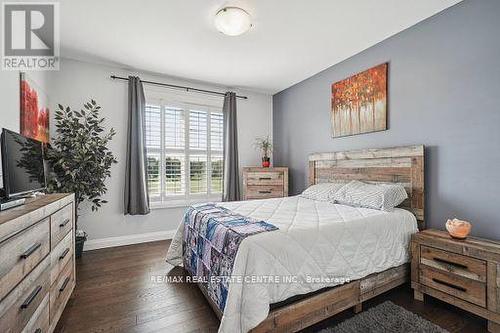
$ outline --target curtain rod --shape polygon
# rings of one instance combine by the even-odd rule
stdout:
[[[185,90],[188,92],[196,92],[200,93],[213,94],[221,96],[225,96],[225,93],[214,91],[201,89],[185,86],[176,85],[145,80],[141,80],[142,83],[154,85],[161,86],[173,89],[180,89]],[[128,78],[111,75],[111,79],[125,80],[128,81]],[[244,99],[249,99],[247,98],[249,97],[245,96],[236,95],[237,98]]]

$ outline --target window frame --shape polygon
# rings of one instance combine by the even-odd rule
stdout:
[[[208,202],[217,202],[222,201],[222,191],[217,193],[212,193],[212,183],[211,179],[212,167],[212,158],[219,156],[223,159],[223,150],[212,150],[211,141],[211,113],[222,114],[222,98],[215,99],[211,96],[194,96],[190,94],[157,92],[149,90],[146,94],[146,105],[160,106],[160,149],[148,149],[146,146],[147,153],[156,154],[160,154],[160,165],[159,169],[160,179],[160,195],[157,200],[150,199],[150,207],[153,209],[162,208],[185,207],[195,203]],[[184,115],[184,148],[165,148],[165,109],[168,107],[181,109]],[[166,174],[166,158],[169,154],[173,155],[178,154],[183,154],[184,158],[183,172],[184,172],[184,194],[166,194],[165,184]],[[206,148],[203,150],[190,148],[190,111],[202,111],[207,113],[207,125]],[[191,186],[190,167],[190,156],[197,156],[201,155],[206,156],[206,165],[207,181],[206,183],[207,193],[190,193]]]

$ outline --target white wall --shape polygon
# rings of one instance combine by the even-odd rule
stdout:
[[[105,199],[109,201],[99,212],[95,213],[85,210],[79,220],[79,227],[87,231],[90,239],[95,239],[174,230],[180,222],[184,212],[184,208],[173,208],[155,209],[147,216],[123,216],[123,196],[125,167],[127,119],[127,82],[110,79],[109,75],[127,76],[131,74],[138,75],[143,79],[199,87],[197,88],[225,91],[227,88],[178,80],[170,77],[133,72],[107,66],[91,64],[63,58],[59,72],[51,72],[51,86],[50,93],[53,109],[58,103],[81,109],[82,103],[94,98],[102,107],[102,114],[107,120],[106,126],[113,128],[118,132],[111,144],[111,148],[120,163],[113,166],[111,178],[108,182],[108,191]],[[256,136],[272,135],[272,96],[263,94],[246,91],[235,90],[239,94],[247,95],[249,100],[238,100],[238,119],[240,166],[258,165],[260,161],[259,153],[251,146]],[[51,126],[52,132],[55,126]]]
[[[20,108],[19,104],[20,98],[20,89],[19,72],[15,71],[0,71],[0,100],[2,104],[0,112],[0,127],[4,127],[15,131],[19,131],[19,122]]]

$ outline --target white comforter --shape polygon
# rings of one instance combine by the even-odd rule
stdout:
[[[357,208],[294,196],[285,198],[223,203],[219,204],[245,216],[264,220],[278,227],[277,231],[265,232],[248,237],[241,242],[233,267],[233,276],[255,276],[287,277],[279,282],[253,283],[248,279],[240,283],[230,284],[226,305],[218,332],[246,332],[255,327],[268,316],[270,304],[285,300],[290,297],[341,284],[336,278],[353,280],[403,264],[409,260],[409,243],[411,235],[417,231],[417,223],[415,217],[408,211],[401,209],[388,212],[362,208]],[[183,223],[181,223],[167,253],[167,262],[178,266],[182,265],[182,245]],[[294,282],[289,282],[291,277]]]

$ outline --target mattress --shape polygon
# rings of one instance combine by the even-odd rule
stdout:
[[[406,210],[396,208],[393,212],[386,212],[364,208],[358,208],[295,196],[283,198],[223,203],[220,205],[243,215],[266,221],[276,226],[279,230],[257,234],[244,239],[241,243],[235,259],[226,304],[218,332],[246,332],[255,327],[268,316],[270,304],[283,301],[293,296],[310,293],[327,287],[331,287],[400,265],[409,261],[409,246],[411,235],[418,231],[416,217]],[[167,254],[167,262],[177,266],[182,266],[182,245],[183,223],[181,223],[172,241]]]

